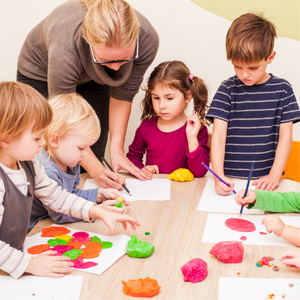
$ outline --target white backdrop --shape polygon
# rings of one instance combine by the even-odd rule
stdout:
[[[209,99],[211,100],[220,83],[227,78],[235,74],[230,62],[226,61],[225,44],[226,33],[230,25],[230,21],[206,11],[188,0],[127,0],[132,6],[146,16],[157,30],[160,38],[160,46],[156,59],[149,68],[145,76],[144,85],[154,67],[164,60],[181,60],[188,66],[192,73],[204,79],[209,89]],[[16,65],[19,52],[25,38],[33,27],[57,6],[66,1],[62,0],[12,0],[8,1],[0,0],[1,5],[0,16],[1,31],[0,36],[1,43],[0,50],[0,81],[16,79]],[[292,85],[297,98],[300,104],[300,41],[279,37],[275,44],[276,57],[267,71],[279,77],[287,79]],[[140,123],[140,100],[144,97],[141,90],[136,96],[134,100],[125,143],[125,153],[133,139],[135,131]],[[300,124],[294,125],[293,140],[300,140]],[[187,110],[188,115],[192,110],[191,104]],[[108,158],[108,146],[106,155]]]

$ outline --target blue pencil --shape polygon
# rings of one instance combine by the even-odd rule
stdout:
[[[251,179],[251,175],[253,170],[254,165],[254,161],[252,161],[252,162],[248,178],[247,185],[245,190],[244,199],[247,195],[248,189],[249,188],[249,184]],[[244,207],[244,203],[241,207],[239,218],[241,215]]]
[[[230,187],[230,185],[228,184],[216,174],[203,162],[202,161],[202,165],[209,171],[217,178],[223,183],[227,186]],[[235,194],[236,194],[236,191],[234,190],[231,191]]]

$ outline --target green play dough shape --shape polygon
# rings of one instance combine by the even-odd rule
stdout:
[[[97,242],[101,243],[101,239],[96,236],[93,236],[91,239],[92,242]]]
[[[154,244],[145,242],[146,241],[140,241],[135,235],[131,236],[131,240],[129,240],[127,245],[126,250],[127,254],[131,257],[138,258],[143,258],[151,256],[153,254],[154,250],[155,249]]]
[[[65,256],[70,257],[71,260],[76,260],[81,253],[83,252],[82,250],[72,249],[71,250],[66,252],[61,256]]]
[[[67,245],[67,241],[60,239],[49,239],[47,243],[51,246],[53,247],[59,244],[60,245]]]
[[[119,208],[121,208],[123,207],[123,203],[121,200],[119,203],[112,205]]]
[[[92,240],[90,241],[97,242],[101,243],[102,247],[102,249],[107,249],[112,247],[113,245],[113,243],[106,241],[101,241],[101,239],[96,236],[94,236],[90,239]]]

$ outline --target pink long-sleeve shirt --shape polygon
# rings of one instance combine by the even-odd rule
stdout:
[[[208,132],[204,124],[198,134],[199,147],[194,151],[189,154],[188,147],[188,142],[186,134],[186,128],[187,124],[172,132],[163,132],[158,129],[157,124],[158,117],[155,118],[143,121],[137,130],[135,136],[133,143],[129,147],[129,151],[127,154],[128,159],[138,167],[143,169],[143,157],[146,152],[146,165],[158,165],[160,174],[168,174],[179,168],[187,168],[193,173],[195,177],[201,177],[205,175],[207,171],[201,164],[203,162],[208,165],[209,163],[209,153],[210,149],[207,144],[208,142]]]

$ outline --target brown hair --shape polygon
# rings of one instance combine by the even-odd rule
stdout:
[[[139,25],[137,17],[133,8],[126,2],[122,0],[79,0],[86,5],[88,11],[82,25],[83,38],[92,46],[104,47],[104,46],[108,47],[117,46],[121,48],[126,48],[136,43],[139,32]]]
[[[157,116],[154,110],[152,102],[151,93],[155,88],[156,84],[160,84],[171,88],[180,91],[186,99],[188,96],[188,92],[190,91],[193,98],[194,104],[194,111],[200,118],[201,122],[208,125],[209,121],[205,117],[206,112],[208,108],[208,92],[206,86],[201,78],[194,76],[192,80],[190,78],[190,71],[184,63],[180,61],[167,61],[160,64],[154,69],[149,78],[148,82],[147,87],[143,89],[146,92],[145,97],[142,101],[141,104],[143,111],[141,118],[141,120],[151,119]]]
[[[226,51],[228,60],[246,63],[257,62],[264,59],[267,60],[273,50],[275,37],[277,37],[275,25],[263,17],[263,15],[258,15],[251,13],[247,13],[234,20],[227,33],[226,40]]]
[[[0,141],[4,139],[12,140],[17,137],[34,122],[32,132],[37,132],[47,127],[52,122],[52,111],[50,106],[45,98],[40,93],[30,86],[19,82],[1,82],[0,86]]]

